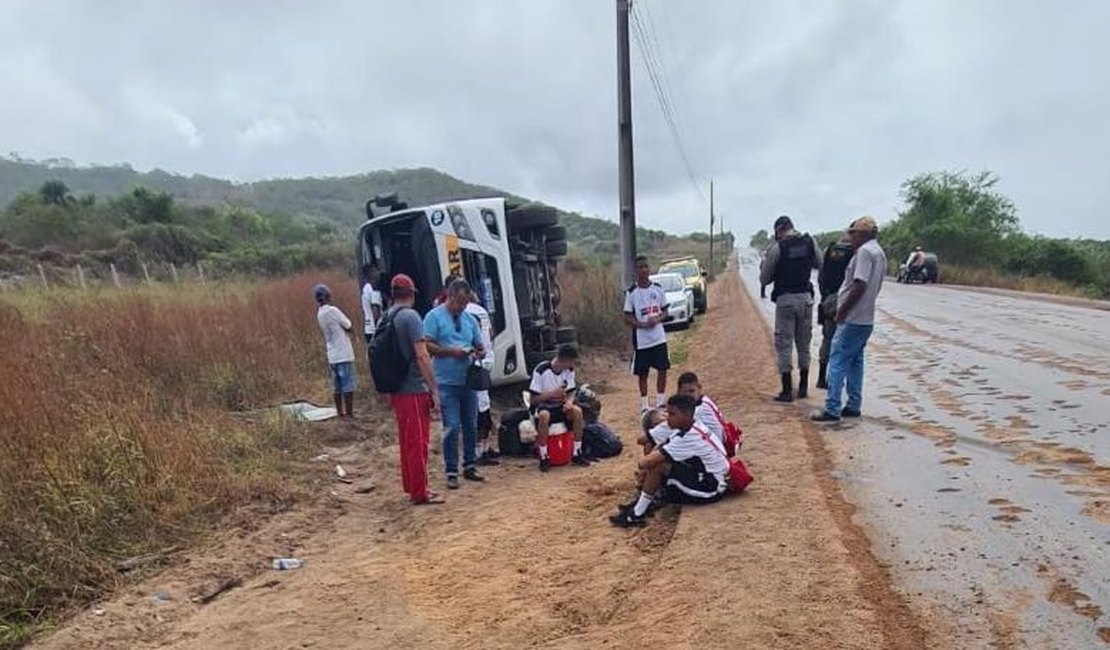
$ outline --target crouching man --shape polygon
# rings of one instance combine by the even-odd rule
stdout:
[[[658,492],[666,502],[699,504],[716,502],[725,494],[727,487],[726,477],[729,467],[722,449],[705,427],[695,421],[696,401],[691,396],[679,394],[667,399],[667,426],[674,431],[670,437],[638,462],[637,480],[638,496],[633,502],[620,506],[619,512],[609,518],[612,524],[619,527],[639,527],[646,525],[646,517]]]
[[[583,458],[581,450],[584,421],[582,410],[574,403],[573,396],[577,389],[575,367],[578,357],[578,349],[570,344],[563,344],[558,349],[554,360],[540,363],[534,369],[529,390],[531,397],[530,410],[535,418],[536,428],[536,444],[540,455],[539,468],[542,473],[550,470],[550,461],[547,446],[551,424],[564,423],[573,432],[574,442],[572,464],[586,467],[590,463]]]

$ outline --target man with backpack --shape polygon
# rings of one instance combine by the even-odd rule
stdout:
[[[827,389],[827,372],[832,340],[837,328],[835,316],[837,308],[837,295],[844,278],[847,267],[855,251],[846,235],[839,240],[831,244],[825,249],[823,262],[818,277],[818,283],[821,299],[818,309],[818,323],[822,328],[822,341],[819,352],[819,371],[816,387],[820,389]]]
[[[805,399],[808,395],[810,349],[813,321],[812,311],[814,299],[811,278],[812,270],[821,268],[822,254],[812,236],[796,231],[790,217],[782,215],[774,223],[774,237],[776,241],[767,251],[762,262],[760,280],[762,285],[773,284],[771,299],[776,305],[775,316],[774,341],[781,381],[781,391],[774,401],[792,402],[794,398],[792,379],[792,365],[793,348],[797,348],[797,358],[800,378],[796,397]]]
[[[413,306],[415,299],[415,286],[411,278],[404,274],[396,274],[391,281],[392,305],[379,324],[371,346],[374,360],[371,371],[377,390],[388,395],[398,428],[402,481],[403,488],[414,505],[437,504],[445,502],[441,496],[428,490],[428,456],[431,416],[439,402],[437,387],[430,357],[426,346],[422,319]]]

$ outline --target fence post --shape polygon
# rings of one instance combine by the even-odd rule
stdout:
[[[197,268],[200,281],[201,285],[206,283],[204,271],[202,264],[198,259],[197,264]]]
[[[146,262],[141,262],[141,266],[144,276],[146,284],[149,286],[151,285],[151,281]]]
[[[117,289],[121,288],[120,280],[118,274],[115,264],[111,262],[110,267],[111,273],[114,285]]]
[[[87,291],[87,287],[82,265],[77,263],[76,270],[77,274],[79,283],[81,288],[83,292]]]
[[[179,284],[179,279],[178,272],[175,264],[171,262],[170,266],[171,270],[172,278],[174,284]]]
[[[49,284],[42,265],[41,263],[37,265],[38,270],[41,280],[42,284],[44,288],[49,288]]]

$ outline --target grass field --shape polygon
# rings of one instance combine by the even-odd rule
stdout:
[[[302,275],[279,281],[81,292],[77,290],[8,292],[0,301],[0,378],[0,544],[0,643],[13,643],[69,607],[89,601],[116,584],[115,560],[187,542],[245,503],[280,509],[297,497],[297,485],[286,477],[285,463],[307,444],[299,426],[275,417],[241,418],[235,414],[303,395],[326,399],[325,364],[310,291],[318,276]],[[357,289],[352,279],[327,277],[343,308],[353,316]]]

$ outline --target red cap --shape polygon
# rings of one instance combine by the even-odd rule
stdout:
[[[393,276],[391,283],[391,290],[395,291],[400,290],[415,293],[415,286],[413,280],[407,274],[398,274]]]

